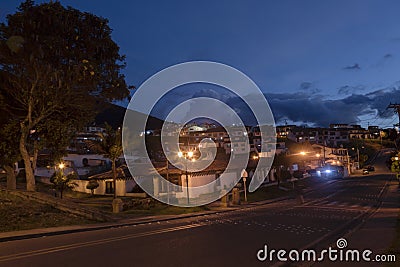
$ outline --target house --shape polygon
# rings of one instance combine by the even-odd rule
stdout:
[[[212,140],[213,140],[216,145],[216,147],[221,147],[223,146],[223,142],[225,137],[229,137],[226,131],[223,127],[211,127],[213,128],[209,128],[202,131],[191,132],[189,133],[192,139],[195,143],[200,143],[202,139],[208,138]]]
[[[114,190],[113,178],[113,174],[111,170],[106,172],[90,176],[87,180],[74,180],[72,181],[78,185],[72,189],[76,192],[91,193],[91,190],[87,189],[86,187],[90,180],[95,180],[99,183],[99,187],[94,190],[94,194],[99,195],[113,195],[115,190],[117,196],[127,196],[132,195],[131,193],[136,185],[135,181],[131,175],[126,165],[123,165],[117,168],[117,172],[116,189]]]
[[[86,179],[88,175],[101,172],[111,168],[111,164],[110,160],[106,158],[102,155],[96,154],[78,154],[70,153],[63,157],[62,161],[65,166],[64,172],[67,173],[74,172],[82,179]],[[57,168],[52,161],[51,165],[46,159],[46,155],[41,154],[38,159],[38,165],[35,171],[35,177],[42,182],[49,183],[49,178],[53,175]]]
[[[241,173],[243,170],[233,168],[226,170],[228,161],[216,159],[206,169],[199,171],[190,171],[195,166],[188,166],[188,172],[177,168],[159,168],[157,172],[165,178],[168,174],[169,179],[172,183],[168,183],[166,179],[159,179],[155,177],[153,178],[154,196],[159,199],[165,201],[169,198],[169,203],[173,202],[179,204],[186,204],[190,198],[190,203],[196,203],[200,205],[207,204],[221,197],[220,194],[225,191],[227,192],[237,184],[241,177]]]

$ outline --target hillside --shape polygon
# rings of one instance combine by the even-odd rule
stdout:
[[[99,106],[100,113],[97,114],[95,118],[95,125],[99,126],[103,126],[106,122],[114,128],[120,127],[123,123],[124,116],[125,114],[126,108],[110,103],[106,103]],[[163,124],[163,120],[150,116],[149,116],[146,128],[150,130],[157,129],[161,129]],[[138,112],[138,116],[144,116],[146,115]],[[136,112],[135,110],[131,112]]]

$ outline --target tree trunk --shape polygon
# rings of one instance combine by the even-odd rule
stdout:
[[[21,127],[21,135],[19,145],[21,155],[24,161],[25,166],[26,180],[26,190],[29,191],[35,191],[35,184],[34,171],[31,164],[30,156],[26,147],[26,142],[28,135],[28,131],[25,127]]]
[[[3,167],[6,172],[7,178],[7,190],[15,190],[16,188],[16,176],[15,171],[13,166],[8,165]]]
[[[278,167],[277,176],[277,183],[278,189],[280,187],[280,183],[282,174],[282,170],[280,166]]]
[[[112,166],[113,180],[114,194],[113,198],[116,199],[117,195],[116,194],[116,163],[114,159],[112,162]]]
[[[36,170],[37,165],[38,151],[39,153],[38,142],[36,139],[34,142],[34,151],[32,165],[33,170]]]

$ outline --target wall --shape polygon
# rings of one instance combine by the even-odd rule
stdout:
[[[100,160],[104,160],[109,161],[109,159],[106,159],[103,155],[93,154],[68,154],[67,156],[63,157],[63,160],[73,162],[75,167],[79,168],[80,167],[84,167],[82,162],[84,158],[87,158],[89,162],[89,163],[93,163],[93,164],[101,162]]]
[[[73,188],[74,191],[86,193],[90,194],[92,190],[86,189],[86,187],[89,181],[87,180],[74,180],[72,181],[78,185]],[[94,190],[94,194],[100,195],[104,195],[105,193],[105,183],[101,181],[97,181],[99,182],[99,187]]]
[[[130,192],[136,184],[134,180],[116,180],[117,196],[127,196],[127,192]],[[72,180],[78,185],[72,190],[79,192],[87,193],[91,194],[91,190],[87,189],[86,188],[87,185],[89,181],[87,180]],[[109,179],[105,180],[98,180],[99,186],[99,187],[94,190],[94,194],[99,195],[105,195],[106,193],[106,180],[108,183],[108,181],[112,182],[112,179]]]
[[[217,179],[215,174],[213,174],[194,176],[193,177],[188,173],[189,187],[189,194],[191,198],[196,198],[203,194],[207,194],[211,193],[215,191],[215,186],[206,186]],[[234,184],[236,179],[238,179],[236,172],[229,172],[221,174],[219,181],[219,185],[216,189],[222,189],[232,187]],[[177,192],[176,194],[178,198],[183,198],[187,197],[186,192],[186,188],[181,192]],[[186,186],[186,175],[182,175],[181,178],[182,186]]]

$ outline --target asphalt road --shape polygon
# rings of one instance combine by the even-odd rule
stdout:
[[[390,176],[382,173],[378,167],[376,173],[364,176],[333,180],[325,180],[315,183],[304,196],[305,203],[301,203],[295,195],[292,199],[263,206],[256,206],[243,210],[198,217],[133,226],[21,240],[0,243],[0,266],[160,266],[268,266],[279,262],[266,260],[262,262],[257,259],[257,252],[266,245],[271,249],[281,249],[322,248],[327,246],[347,232],[358,225],[360,218],[366,217],[378,207],[380,194]]]

